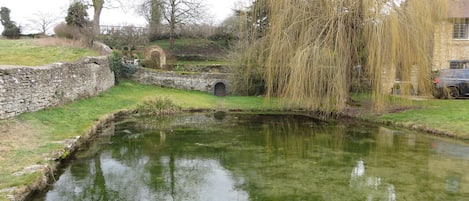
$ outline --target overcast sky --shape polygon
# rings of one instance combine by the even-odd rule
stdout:
[[[11,20],[22,26],[22,32],[27,33],[32,31],[28,28],[30,23],[30,19],[39,12],[45,13],[49,13],[54,16],[56,16],[63,22],[68,8],[70,4],[70,0],[0,0],[0,7],[8,7],[11,11],[10,16]],[[128,25],[145,26],[145,20],[141,17],[135,14],[134,10],[130,8],[121,9],[120,7],[115,9],[103,9],[101,16],[101,25]],[[231,9],[241,5],[246,5],[251,0],[202,0],[203,3],[206,4],[209,9],[209,13],[213,18],[212,23],[218,23],[233,13]],[[143,0],[120,0],[126,4],[132,4],[136,5]],[[91,12],[89,15],[90,19],[94,18]],[[0,32],[3,31],[3,26],[0,25]]]

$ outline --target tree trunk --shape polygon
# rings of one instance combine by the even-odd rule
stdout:
[[[176,2],[175,0],[171,0],[170,19],[169,25],[170,27],[170,48],[171,50],[174,49],[174,41],[175,29],[177,21],[176,16],[176,11],[177,7]]]
[[[174,33],[175,31],[172,25],[170,28],[170,48],[171,50],[174,49],[174,45],[175,39],[174,37],[175,33]]]
[[[95,37],[99,35],[100,33],[100,15],[104,4],[104,0],[93,0],[94,15],[93,18],[93,34]]]
[[[149,35],[150,39],[152,39],[158,34],[158,30],[161,22],[162,13],[159,0],[151,0],[150,5],[150,16],[148,22],[149,20]]]

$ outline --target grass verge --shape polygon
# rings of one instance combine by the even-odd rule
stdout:
[[[59,62],[69,62],[77,60],[86,56],[95,56],[99,55],[97,51],[82,47],[71,40],[53,39],[23,39],[21,40],[0,40],[0,64],[5,65],[39,66]]]
[[[420,107],[417,109],[405,110],[400,112],[388,113],[379,116],[378,120],[382,122],[426,131],[438,134],[452,136],[461,139],[469,139],[469,101],[464,99],[450,100],[443,100],[431,99],[429,100],[419,100],[413,101],[413,105]]]
[[[455,99],[451,100],[443,99],[424,98],[414,97],[412,99],[396,96],[389,96],[387,99],[388,105],[386,110],[378,113],[371,110],[371,99],[370,95],[364,94],[354,94],[353,99],[357,101],[359,106],[353,106],[347,115],[353,117],[364,120],[377,123],[409,128],[439,135],[451,137],[458,139],[469,140],[469,114],[469,99]]]
[[[203,92],[161,88],[124,81],[119,85],[96,97],[82,100],[59,107],[47,109],[32,113],[23,114],[14,119],[0,121],[0,130],[4,129],[0,138],[0,165],[0,200],[6,199],[1,189],[26,185],[34,182],[40,175],[34,173],[14,176],[14,173],[21,171],[24,167],[50,163],[51,153],[63,149],[65,140],[74,138],[82,135],[99,119],[105,115],[127,109],[135,109],[145,101],[157,97],[166,97],[183,110],[215,109],[224,110],[257,110],[262,111],[281,110],[280,104],[275,100],[267,101],[263,98],[230,96],[224,97],[216,97]]]

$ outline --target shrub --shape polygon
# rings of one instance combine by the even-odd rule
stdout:
[[[234,41],[238,40],[238,37],[231,33],[221,32],[222,31],[217,31],[216,33],[208,37],[209,40],[216,41],[224,41],[224,47],[225,47],[229,48],[233,43]]]
[[[132,74],[136,72],[137,68],[137,66],[132,64],[124,63],[123,61],[123,57],[121,53],[117,51],[113,51],[113,52],[108,58],[109,66],[114,73],[115,77],[115,80],[116,84],[118,83],[120,78],[127,78],[131,76]]]
[[[80,39],[81,37],[81,33],[79,28],[74,26],[70,26],[63,22],[59,24],[54,28],[55,35],[60,38],[75,39]]]
[[[3,33],[2,31],[2,35],[8,38],[13,39],[19,38],[20,34],[20,28],[14,25],[6,27],[5,26]]]
[[[110,56],[108,56],[108,58],[109,66],[114,73],[115,77],[115,81],[117,85],[118,81],[118,80],[120,77],[122,65],[122,56],[119,52],[115,51],[114,50]]]
[[[154,116],[165,115],[174,114],[180,111],[181,109],[180,107],[175,104],[172,100],[167,97],[155,97],[153,98],[145,101],[137,106],[136,112],[140,115],[147,116]]]
[[[131,56],[133,50],[137,49],[139,47],[148,45],[148,41],[146,29],[138,28],[140,27],[128,26],[120,27],[114,26],[110,26],[103,30],[102,29],[102,33],[98,38],[113,49],[127,50]]]
[[[133,64],[125,63],[123,63],[120,70],[120,76],[123,78],[128,78],[137,71],[137,66]]]

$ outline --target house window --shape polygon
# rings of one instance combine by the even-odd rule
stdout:
[[[457,18],[459,19],[454,19],[453,24],[453,39],[468,39],[468,27],[469,22],[468,18]]]
[[[459,61],[450,61],[450,69],[467,69],[468,67],[468,61],[466,60],[461,60]]]

